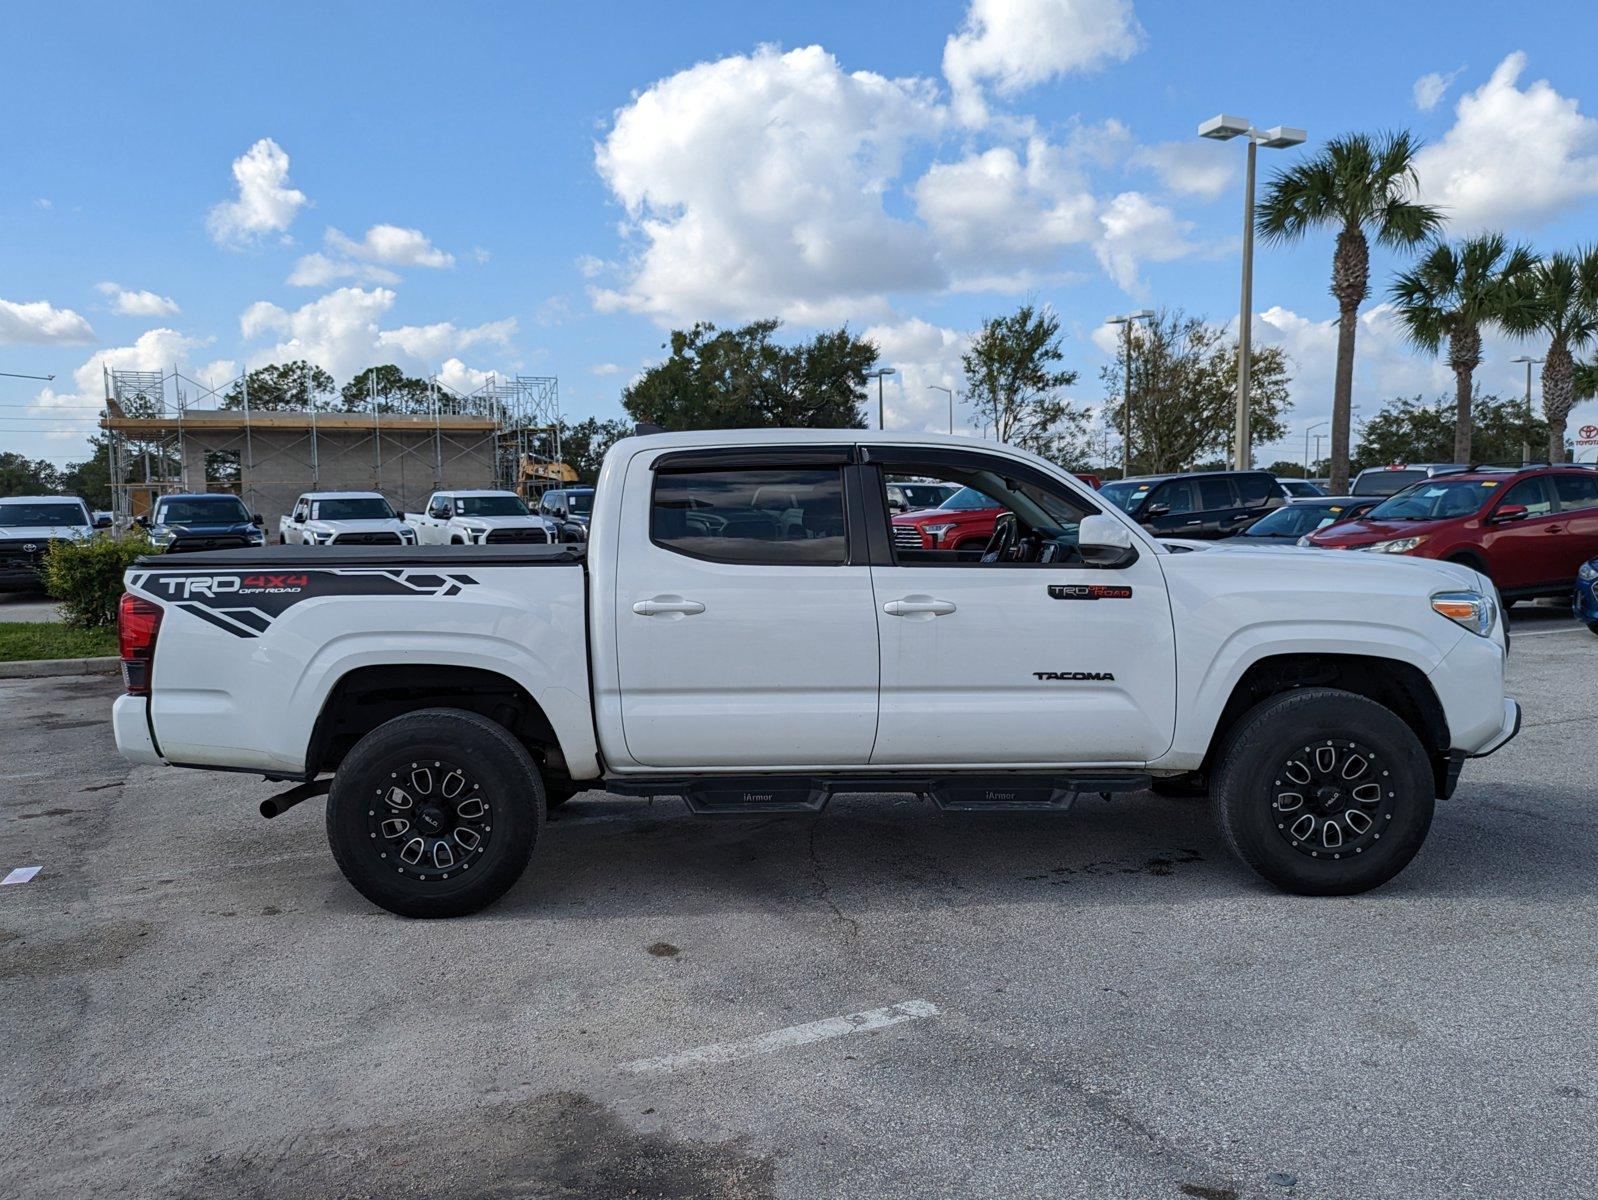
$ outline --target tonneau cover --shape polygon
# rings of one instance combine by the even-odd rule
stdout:
[[[403,546],[271,546],[142,556],[136,565],[153,569],[218,569],[223,570],[331,567],[498,566],[531,566],[582,565],[586,555],[586,543],[526,544]]]

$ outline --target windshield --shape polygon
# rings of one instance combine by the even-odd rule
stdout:
[[[948,489],[937,485],[925,484],[903,484],[899,487],[907,502],[918,508],[937,508],[949,494]]]
[[[395,515],[387,501],[380,497],[355,497],[351,498],[325,499],[313,502],[312,519],[333,521],[342,520],[363,520],[394,519]]]
[[[8,502],[0,504],[0,526],[80,526],[89,524],[85,510],[80,505],[70,502],[42,502],[26,503]]]
[[[1152,489],[1153,484],[1147,481],[1127,480],[1104,483],[1100,489],[1100,494],[1117,507],[1129,512],[1139,504]]]
[[[251,519],[243,503],[236,496],[223,496],[174,500],[160,503],[157,508],[155,523],[159,525],[190,525],[207,524],[246,523]]]
[[[1429,477],[1424,470],[1372,469],[1360,472],[1352,488],[1352,494],[1367,496],[1390,496],[1410,485]]]
[[[566,506],[570,514],[582,516],[590,515],[593,506],[594,494],[590,492],[567,492]]]
[[[460,516],[524,516],[529,515],[527,506],[523,500],[513,495],[496,495],[492,496],[457,496],[456,503]]]
[[[963,487],[938,507],[942,509],[956,511],[985,509],[1001,507],[987,495],[970,487]]]
[[[1309,502],[1296,502],[1275,510],[1250,526],[1240,535],[1245,537],[1284,536],[1298,537],[1329,525],[1340,519],[1349,506],[1344,504],[1329,504]]]
[[[1479,481],[1461,480],[1455,481],[1432,480],[1412,486],[1382,502],[1367,514],[1368,520],[1428,520],[1454,518],[1473,515],[1496,493],[1499,486],[1497,481],[1485,480]]]

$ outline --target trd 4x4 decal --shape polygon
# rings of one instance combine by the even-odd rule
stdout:
[[[478,582],[469,575],[410,569],[319,569],[279,572],[162,571],[158,568],[137,572],[130,577],[130,588],[165,602],[244,639],[258,636],[291,606],[306,600],[335,595],[398,596],[402,595],[453,596]]]

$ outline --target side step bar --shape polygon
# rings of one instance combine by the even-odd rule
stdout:
[[[744,815],[821,812],[834,794],[872,792],[909,792],[927,796],[944,812],[1016,812],[1065,811],[1079,794],[1134,792],[1151,787],[1151,776],[1141,773],[1101,772],[1040,775],[1026,773],[915,775],[695,777],[605,780],[605,788],[614,794],[642,796],[680,795],[696,815]]]

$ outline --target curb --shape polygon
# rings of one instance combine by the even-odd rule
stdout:
[[[120,659],[115,657],[91,657],[48,660],[33,660],[0,662],[0,679],[37,678],[64,676],[77,676],[115,673],[120,667]]]

